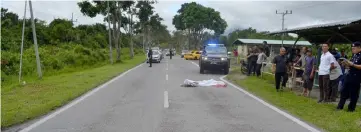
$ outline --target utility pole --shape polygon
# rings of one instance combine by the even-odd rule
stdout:
[[[20,61],[19,76],[19,84],[21,81],[22,66],[23,47],[24,41],[24,33],[25,27],[26,15],[27,1],[25,0],[25,6],[24,13],[23,22],[22,35],[21,50]]]
[[[107,3],[108,13],[108,17],[107,18],[108,22],[108,26],[109,30],[108,28],[109,42],[109,48],[110,52],[109,50],[110,63],[113,64],[113,59],[112,55],[113,57],[112,52],[112,44],[111,37],[112,39],[111,35],[113,34],[111,34],[110,19],[110,13],[109,0]]]
[[[74,26],[74,22],[75,22],[77,22],[77,18],[75,21],[73,19],[73,12],[72,14],[71,21]]]
[[[40,79],[42,78],[42,74],[40,60],[38,49],[37,39],[35,25],[33,12],[31,0],[29,0],[29,5],[31,17],[32,25],[33,38],[35,51],[36,59],[37,66],[37,70],[39,78]]]
[[[284,29],[284,16],[288,14],[292,14],[292,10],[288,11],[287,9],[286,12],[283,12],[279,13],[276,9],[276,14],[281,14],[282,16],[282,32]],[[282,46],[283,48],[284,34],[284,33],[282,33]]]

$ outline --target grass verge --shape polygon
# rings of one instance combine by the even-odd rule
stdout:
[[[277,93],[274,87],[274,85],[269,83],[270,80],[266,80],[260,79],[256,77],[248,77],[242,80],[238,79],[241,74],[237,68],[227,76],[227,79],[236,84],[242,87],[246,90],[256,95],[266,101],[286,111],[291,114],[296,116],[305,121],[313,124],[320,128],[330,132],[361,132],[361,109],[359,106],[355,112],[351,113],[344,111],[335,111],[336,105],[334,104],[318,104],[315,99],[307,98],[300,96],[295,95],[292,91],[285,90],[284,92]]]
[[[2,119],[1,124],[1,128],[8,127],[15,124],[21,123],[25,121],[45,114],[65,104],[88,91],[105,82],[125,71],[132,68],[141,63],[144,62],[145,58],[144,56],[136,56],[131,60],[127,60],[122,63],[111,65],[107,65],[100,67],[77,72],[70,73],[66,73],[57,75],[45,77],[41,80],[29,82],[24,86],[16,85],[11,85],[2,87],[2,97],[1,95],[2,103],[1,112]]]

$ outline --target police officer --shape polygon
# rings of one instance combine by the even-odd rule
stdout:
[[[170,49],[170,59],[172,59],[173,54],[172,53],[172,49]]]
[[[355,109],[360,92],[361,74],[361,43],[359,42],[354,42],[352,45],[352,51],[353,55],[351,59],[352,60],[344,60],[342,63],[348,67],[349,67],[349,71],[346,75],[344,82],[344,87],[342,91],[341,92],[341,97],[337,107],[338,110],[342,110],[346,100],[350,97],[350,102],[348,106],[348,111],[351,112],[355,111]]]
[[[150,48],[148,52],[148,61],[150,65],[149,67],[152,67],[152,49]]]

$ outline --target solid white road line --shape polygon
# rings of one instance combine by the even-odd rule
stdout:
[[[98,91],[102,89],[107,87],[107,85],[108,85],[115,81],[119,79],[128,73],[142,66],[144,63],[141,64],[135,67],[124,72],[118,76],[105,83],[100,86],[97,87],[80,97],[76,99],[64,106],[58,109],[54,112],[41,119],[27,127],[21,130],[20,132],[27,132],[31,130],[45,122],[50,119],[65,111],[75,105],[82,101],[88,97],[94,94]]]
[[[224,77],[226,77],[227,76],[224,76],[220,77],[221,80],[232,86],[238,90],[249,96],[258,101],[264,105],[275,111],[296,123],[307,129],[312,132],[320,132],[320,131],[304,122],[293,116],[283,111],[272,105],[257,97],[243,89],[224,79]]]
[[[168,108],[169,106],[168,93],[167,91],[164,91],[164,108]]]
[[[166,74],[166,80],[168,80],[168,74]]]

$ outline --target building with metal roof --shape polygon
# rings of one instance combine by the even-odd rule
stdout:
[[[301,37],[313,44],[319,44],[323,43],[328,42],[336,44],[350,44],[355,41],[361,41],[361,18],[356,18],[358,19],[342,20],[342,21],[325,24],[314,25],[303,27],[285,30],[268,33],[271,34],[294,33],[298,35],[299,39]]]
[[[282,45],[282,40],[274,40],[258,39],[238,39],[232,43],[235,45],[250,44],[254,44],[258,45],[259,44],[263,44],[263,41],[265,41],[268,43],[266,44],[273,45]],[[303,46],[312,46],[310,45],[312,44],[307,41],[298,41],[296,45]],[[285,45],[294,45],[295,41],[289,40],[284,40],[283,43]]]
[[[233,45],[237,45],[237,50],[240,55],[246,56],[248,52],[248,49],[254,46],[258,46],[263,45],[263,41],[266,41],[268,45],[270,45],[271,54],[278,54],[279,52],[279,50],[282,46],[282,40],[276,40],[258,39],[238,39],[233,42]],[[312,44],[307,41],[298,41],[296,45],[295,45],[296,47],[301,46],[311,46]],[[283,46],[289,47],[290,46],[294,46],[294,43],[297,41],[288,40],[284,40],[283,42]]]

